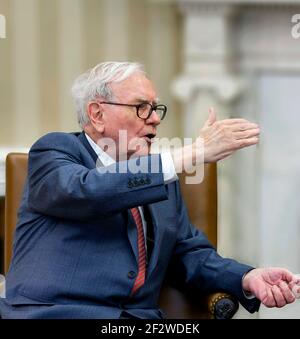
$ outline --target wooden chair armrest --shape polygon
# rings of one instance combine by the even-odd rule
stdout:
[[[224,292],[205,294],[200,294],[196,291],[188,290],[190,291],[181,291],[165,283],[161,292],[159,306],[165,312],[165,316],[169,319],[228,319],[232,318],[239,308],[239,304],[236,298]]]
[[[232,318],[237,311],[239,307],[239,304],[237,300],[232,296],[226,293],[219,292],[217,293],[212,293],[205,297],[208,309],[208,313],[209,313],[212,319],[228,319]]]

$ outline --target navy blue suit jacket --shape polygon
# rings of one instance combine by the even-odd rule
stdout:
[[[28,176],[19,212],[14,244],[13,258],[7,278],[7,298],[0,301],[0,308],[3,318],[118,318],[123,310],[138,318],[162,318],[162,313],[158,308],[158,300],[161,287],[167,273],[177,285],[196,289],[205,293],[222,290],[235,295],[246,308],[252,312],[258,309],[257,299],[249,300],[244,297],[241,285],[242,277],[251,267],[220,257],[202,232],[196,229],[190,222],[181,195],[178,181],[165,185],[159,155],[149,155],[141,173],[100,173],[95,166],[97,157],[87,141],[83,133],[50,133],[38,140],[29,151]],[[152,221],[154,238],[153,247],[147,270],[146,283],[131,299],[130,294],[138,268],[137,259],[137,243],[136,226],[128,210],[139,205],[147,206]],[[150,173],[151,161],[158,161],[160,167],[158,173]],[[116,169],[125,163],[119,162]]]

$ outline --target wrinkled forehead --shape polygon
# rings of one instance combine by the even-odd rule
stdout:
[[[117,99],[129,101],[133,101],[133,100],[141,102],[156,102],[158,100],[155,88],[151,80],[146,77],[143,73],[136,73],[124,80],[119,82],[115,82],[110,84],[111,89],[114,97]]]

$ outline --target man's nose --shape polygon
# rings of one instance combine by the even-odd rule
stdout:
[[[147,120],[146,121],[147,124],[159,125],[161,121],[160,117],[159,116],[155,110],[153,110],[151,114]]]

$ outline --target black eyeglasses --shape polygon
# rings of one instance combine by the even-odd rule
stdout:
[[[122,106],[135,107],[136,109],[136,113],[139,118],[146,120],[150,117],[154,110],[159,117],[161,121],[165,118],[167,110],[167,106],[162,104],[155,105],[149,104],[151,103],[146,102],[139,104],[127,104],[112,102],[98,102],[101,104],[117,105]]]

